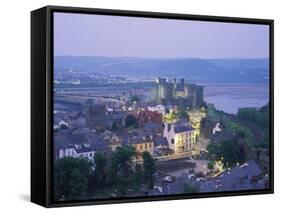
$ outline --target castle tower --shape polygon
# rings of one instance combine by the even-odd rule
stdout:
[[[157,102],[160,103],[162,99],[165,99],[166,97],[166,78],[158,78],[157,94]]]
[[[179,89],[183,91],[184,89],[185,81],[184,83],[184,78],[181,78],[180,81],[180,85]]]
[[[85,108],[86,120],[86,124],[88,128],[97,130],[104,129],[106,125],[106,106],[101,104],[95,104],[93,101],[89,100],[86,103]]]
[[[175,77],[173,80],[174,89],[177,89],[177,81]]]

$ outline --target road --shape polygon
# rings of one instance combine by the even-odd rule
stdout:
[[[125,104],[125,102],[117,99],[112,98],[108,98],[92,96],[68,94],[62,94],[56,93],[55,95],[55,99],[63,101],[67,101],[75,103],[85,103],[88,99],[92,99],[101,103],[112,103]]]

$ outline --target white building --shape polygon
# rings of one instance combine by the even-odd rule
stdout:
[[[81,145],[75,144],[77,145],[73,145],[61,146],[57,148],[57,158],[60,159],[66,157],[83,158],[93,159],[94,157],[95,152],[92,146],[88,145]]]
[[[174,150],[175,154],[192,150],[194,149],[195,141],[196,143],[195,136],[195,131],[194,129],[188,121],[184,120],[180,120],[175,123],[164,123],[164,125],[163,136],[167,138],[169,144],[169,148],[173,150]]]
[[[215,127],[214,127],[212,131],[213,135],[217,133],[217,132],[221,132],[222,131],[220,127],[220,123],[217,123]]]
[[[62,120],[58,123],[59,127],[66,126],[64,127],[69,127],[69,125],[66,121]]]
[[[88,139],[82,134],[72,134],[70,135],[65,135],[55,136],[54,141],[54,156],[56,159],[60,159],[66,157],[83,158],[94,159],[94,156],[96,152],[100,152],[104,154],[109,150],[108,146],[95,135],[94,134],[87,136],[90,138]]]

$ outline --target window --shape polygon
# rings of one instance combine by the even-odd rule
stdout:
[[[140,150],[142,150],[142,145],[140,145]]]
[[[174,139],[172,139],[171,142],[171,144],[174,144]]]
[[[147,144],[145,142],[145,149],[147,149]]]

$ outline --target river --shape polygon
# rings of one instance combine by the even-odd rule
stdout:
[[[268,103],[269,99],[269,85],[241,85],[235,84],[237,85],[204,85],[204,100],[208,103],[214,104],[217,109],[224,111],[228,113],[236,114],[239,108],[246,107],[260,107]]]

